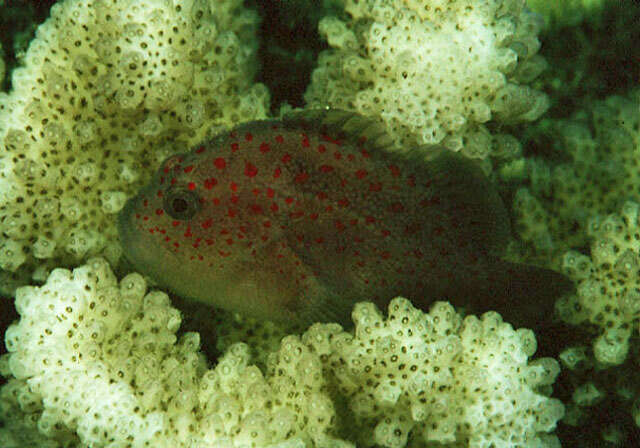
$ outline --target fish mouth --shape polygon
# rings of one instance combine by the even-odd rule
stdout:
[[[162,280],[167,274],[166,270],[168,266],[180,266],[180,261],[174,252],[164,250],[154,241],[150,240],[148,234],[139,228],[134,217],[140,201],[137,196],[129,199],[120,212],[117,219],[117,228],[120,242],[122,249],[123,258],[133,270],[142,274],[149,276],[159,283],[163,283]]]

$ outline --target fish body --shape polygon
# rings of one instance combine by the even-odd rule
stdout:
[[[136,268],[179,295],[262,318],[303,323],[318,321],[346,322],[354,302],[371,299],[381,306],[399,294],[425,306],[434,300],[445,299],[463,305],[472,297],[486,309],[508,311],[517,300],[546,300],[568,286],[565,279],[552,271],[507,263],[499,258],[510,235],[508,215],[498,194],[474,162],[444,149],[430,148],[425,157],[391,151],[388,138],[378,125],[358,115],[338,110],[318,110],[292,114],[281,120],[255,121],[241,125],[194,148],[191,152],[171,157],[164,162],[149,185],[127,203],[119,218],[119,230],[125,253]]]

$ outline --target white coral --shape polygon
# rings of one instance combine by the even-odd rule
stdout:
[[[13,71],[13,91],[0,95],[0,231],[8,240],[0,244],[16,254],[11,263],[0,264],[0,291],[11,295],[16,284],[25,284],[38,269],[78,263],[98,253],[115,262],[120,254],[114,216],[130,196],[146,183],[157,166],[168,155],[185,150],[205,137],[211,129],[265,116],[268,108],[268,93],[264,85],[254,84],[257,14],[243,7],[240,0],[127,0],[111,1],[65,0],[53,5],[49,19],[40,26],[24,57],[24,66]],[[37,248],[31,249],[32,241],[47,242]]]
[[[545,62],[537,53],[539,46],[537,35],[540,25],[536,16],[523,9],[523,2],[515,0],[450,0],[445,2],[438,0],[343,0],[345,10],[352,18],[347,22],[331,16],[320,21],[320,31],[332,48],[320,54],[318,67],[314,72],[305,98],[309,106],[331,106],[357,111],[365,115],[382,117],[396,141],[406,146],[441,143],[453,150],[461,150],[469,156],[484,159],[491,153],[495,155],[503,151],[502,136],[494,140],[483,124],[489,122],[509,123],[535,120],[547,109],[548,101],[545,95],[527,86],[545,67]]]
[[[6,424],[0,431],[0,447],[19,447],[30,441],[46,438],[51,446],[79,440],[83,446],[120,446],[189,447],[221,444],[226,446],[261,447],[286,441],[329,443],[328,433],[333,422],[333,404],[324,390],[321,360],[295,336],[284,338],[280,349],[270,357],[268,377],[250,363],[248,347],[240,343],[230,346],[213,369],[208,369],[205,358],[198,352],[200,336],[196,333],[184,333],[178,341],[176,334],[181,322],[180,312],[170,306],[168,296],[159,291],[147,292],[145,282],[139,274],[130,274],[119,282],[103,259],[94,259],[74,270],[55,269],[43,287],[22,287],[17,290],[16,306],[22,318],[7,330],[5,339],[9,353],[3,360],[1,372],[12,379],[0,394],[0,420]]]

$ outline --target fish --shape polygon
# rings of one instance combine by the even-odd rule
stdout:
[[[251,121],[224,132],[183,153],[166,158],[149,184],[127,202],[118,217],[118,231],[126,258],[140,272],[177,295],[261,319],[302,324],[334,321],[347,325],[354,303],[368,299],[383,308],[393,297],[404,296],[423,309],[436,300],[447,300],[458,306],[502,312],[518,323],[548,319],[555,298],[571,289],[571,282],[553,270],[506,262],[501,257],[511,236],[509,215],[495,187],[473,160],[441,147],[416,148],[409,151],[396,149],[381,123],[352,112],[334,109],[316,109],[289,113],[281,118]]]

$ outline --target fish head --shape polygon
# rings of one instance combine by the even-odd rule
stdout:
[[[177,294],[216,304],[212,291],[223,291],[246,250],[238,244],[238,228],[243,226],[232,218],[233,210],[229,205],[233,190],[225,179],[230,176],[218,162],[219,169],[213,168],[216,172],[203,166],[205,162],[197,153],[173,155],[164,161],[150,182],[128,201],[119,216],[118,223],[119,234],[125,255],[136,269]]]

